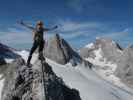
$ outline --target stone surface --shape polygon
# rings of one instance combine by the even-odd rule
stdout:
[[[45,48],[45,49],[44,53],[46,57],[52,60],[58,62],[56,63],[64,64],[69,63],[67,62],[71,61],[73,65],[77,65],[77,63],[80,63],[82,59],[81,58],[78,53],[74,51],[71,47],[64,39],[59,36],[59,34],[54,35],[56,36],[51,37],[48,41],[48,43],[46,47]]]
[[[123,50],[117,42],[116,44],[113,40],[112,42],[112,39],[106,38],[97,38],[96,40],[91,47],[87,47],[87,46],[83,48],[81,48],[80,52],[80,56],[84,58],[88,58],[89,57],[94,58],[98,55],[95,55],[94,51],[101,49],[101,53],[102,57],[107,59],[107,61],[116,62],[117,62],[117,61],[122,53]]]
[[[44,69],[45,67],[44,72],[43,70],[45,76],[44,79],[42,82],[42,75],[41,63],[40,61],[36,61],[36,65],[35,63],[32,68],[28,68],[25,64],[24,60],[20,58],[13,62],[8,68],[4,86],[2,94],[2,99],[0,100],[46,100],[47,97],[47,100],[81,100],[80,96],[78,91],[74,89],[70,89],[70,88],[66,86],[62,79],[57,76],[56,75],[53,71],[51,67],[48,63],[43,63]],[[43,81],[44,81],[45,85],[45,94],[44,91],[43,83]]]
[[[125,82],[133,85],[133,45],[131,45],[123,51],[123,53],[119,59],[118,63],[117,61],[117,66],[118,66],[115,72],[116,75],[121,78],[121,80],[125,81]]]

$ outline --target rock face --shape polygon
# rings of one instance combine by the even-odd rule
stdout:
[[[20,56],[13,52],[13,49],[5,45],[0,43],[0,58],[9,58],[14,59],[18,57],[20,57]]]
[[[61,78],[57,77],[55,73],[53,72],[51,67],[49,64],[45,63],[43,65],[45,69],[44,72],[45,76],[43,81],[45,82],[45,94],[43,90],[44,88],[42,84],[42,74],[41,65],[40,61],[37,61],[35,65],[31,68],[28,68],[26,67],[24,62],[23,59],[18,59],[12,63],[8,69],[8,73],[6,76],[5,82],[2,94],[2,99],[0,100],[81,100],[78,91],[74,89],[71,89],[65,85]]]
[[[76,65],[76,64],[81,62],[82,59],[81,58],[78,53],[73,50],[68,43],[57,34],[53,37],[52,37],[48,40],[48,44],[45,48],[45,49],[44,53],[46,57],[52,60],[58,62],[56,63],[65,64],[68,62],[70,62],[74,65]]]
[[[118,60],[122,52],[122,48],[118,45],[120,44],[115,43],[115,42],[108,38],[97,38],[95,42],[88,45],[81,49],[80,52],[81,57],[85,58],[92,57],[90,58],[94,58],[98,55],[95,54],[96,51],[100,51],[100,54],[104,59],[105,57],[108,61],[117,62],[117,58]]]
[[[117,64],[118,67],[117,68],[115,73],[118,77],[122,78],[120,79],[130,84],[133,84],[133,45],[130,46],[123,51],[123,53],[120,58]]]

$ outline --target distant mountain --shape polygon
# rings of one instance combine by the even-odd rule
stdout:
[[[113,39],[107,38],[96,38],[96,41],[92,43],[90,43],[82,48],[81,47],[79,54],[80,52],[80,56],[94,65],[94,68],[93,68],[97,74],[98,74],[105,79],[111,82],[116,85],[120,86],[121,87],[125,87],[126,90],[127,86],[122,82],[121,81],[119,77],[114,74],[118,66],[117,65],[118,61],[119,63],[119,59],[122,59],[121,55],[122,55],[124,50],[123,49],[120,45],[112,40]]]
[[[121,55],[117,64],[118,67],[117,68],[115,72],[116,75],[122,79],[120,80],[123,80],[125,82],[131,84],[129,85],[133,85],[133,45],[130,45],[129,47],[124,50],[122,55]]]
[[[88,100],[90,99],[95,100],[99,100],[99,96],[103,100],[132,100],[133,96],[132,93],[125,91],[122,89],[107,82],[101,78],[93,71],[88,69],[87,67],[79,65],[79,67],[64,67],[68,65],[64,65],[58,64],[53,61],[46,59],[47,63],[43,64],[44,68],[45,68],[44,72],[45,76],[44,79],[46,92],[44,95],[43,89],[44,89],[42,81],[42,71],[41,66],[42,66],[39,60],[36,60],[33,64],[32,68],[27,68],[29,67],[25,66],[25,62],[24,60],[20,58],[21,59],[17,59],[12,63],[7,66],[9,66],[6,72],[9,72],[4,75],[4,77],[0,81],[0,85],[1,85],[0,89],[2,94],[1,96],[1,100],[46,100],[45,98],[49,98],[47,100]],[[34,55],[33,57],[34,59],[38,56]]]
[[[119,58],[123,50],[121,46],[117,43],[112,40],[113,39],[105,38],[96,38],[96,41],[93,43],[91,43],[80,49],[80,53],[81,57],[86,58],[90,57],[96,59],[94,58],[98,58],[100,60],[105,60],[113,62],[117,62],[117,61]]]
[[[45,98],[49,98],[47,100],[90,100],[88,99],[95,100],[99,100],[99,96],[102,100],[132,100],[133,96],[133,90],[128,88],[120,87],[119,88],[120,84],[114,85],[114,83],[108,82],[99,76],[99,74],[95,73],[94,69],[93,70],[90,69],[83,64],[81,63],[85,62],[77,53],[73,55],[72,50],[65,43],[65,46],[63,46],[63,53],[65,51],[64,47],[67,46],[66,49],[68,56],[69,59],[67,61],[65,60],[68,64],[57,62],[56,60],[56,56],[59,56],[60,53],[53,51],[52,50],[52,54],[56,54],[55,59],[51,60],[51,58],[46,58],[46,63],[41,64],[41,62],[38,58],[38,54],[34,52],[33,58],[31,62],[33,67],[29,68],[24,64],[27,59],[29,53],[30,52],[25,50],[21,51],[14,51],[19,55],[21,55],[21,57],[17,58],[12,62],[8,64],[0,66],[0,96],[1,100],[46,100]],[[60,44],[60,42],[54,42],[53,43],[53,44],[48,42],[48,46],[50,46],[50,48],[52,44],[55,50],[61,50],[62,53],[61,47],[57,48]],[[72,67],[73,64],[70,64],[71,60],[72,59],[74,60],[72,61],[78,61],[74,59],[73,58],[73,56],[77,59],[78,58],[80,58],[81,62],[76,62],[76,67]],[[97,50],[93,52],[95,53],[97,57],[93,60],[96,60],[102,56],[100,55],[99,57],[99,49]],[[43,81],[42,80],[42,74],[43,72],[45,76]],[[43,82],[44,80],[45,87],[45,92],[43,91],[44,87],[43,86]],[[44,69],[42,73],[42,70],[42,64],[43,66]],[[49,52],[44,50],[45,54]],[[87,47],[91,47],[94,45],[90,45]],[[53,45],[54,43],[58,43],[56,44],[58,45]],[[55,36],[57,39],[58,35]],[[49,49],[50,51],[53,48]],[[101,64],[102,65],[105,67],[105,65]],[[68,54],[72,54],[72,56],[70,55]],[[97,62],[95,64],[99,64]],[[96,66],[94,65],[94,67],[95,68]]]
[[[21,56],[18,55],[18,54],[14,52],[16,50],[14,49],[9,47],[1,43],[0,44],[0,58],[2,58],[6,59],[4,58],[9,59],[14,59]]]
[[[52,37],[49,39],[47,44],[44,50],[44,53],[46,57],[54,61],[55,61],[60,64],[65,64],[70,62],[73,66],[75,66],[80,63],[84,62],[86,63],[88,62],[83,61],[83,60],[77,52],[73,50],[71,46],[67,43],[67,41],[63,39],[63,38],[58,35],[60,34],[56,34],[56,35]]]

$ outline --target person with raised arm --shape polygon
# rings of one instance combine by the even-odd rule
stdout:
[[[21,20],[19,23],[20,24],[32,30],[33,32],[33,45],[30,51],[27,62],[27,66],[30,67],[31,67],[30,60],[31,62],[32,55],[37,48],[40,48],[38,49],[39,55],[38,57],[41,61],[42,59],[45,60],[45,57],[43,55],[43,50],[45,42],[44,38],[43,37],[44,32],[45,32],[56,29],[57,28],[59,27],[56,26],[52,28],[45,28],[43,22],[41,21],[37,21],[36,25],[37,26],[33,27],[25,23]]]

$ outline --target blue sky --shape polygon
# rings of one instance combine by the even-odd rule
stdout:
[[[87,43],[95,41],[96,36],[97,37],[107,37],[111,38],[115,41],[119,42],[122,46],[126,46],[129,44],[133,43],[133,19],[133,1],[131,0],[0,0],[0,42],[4,43],[12,47],[17,48],[30,48],[32,43],[32,35],[31,31],[17,24],[16,21],[22,19],[26,22],[31,24],[34,26],[36,21],[40,19],[44,21],[46,27],[51,27],[55,25],[57,25],[60,27],[56,30],[52,31],[45,34],[45,38],[47,41],[47,37],[49,37],[55,34],[56,33],[58,33],[70,43],[74,48],[78,48],[82,47]]]

